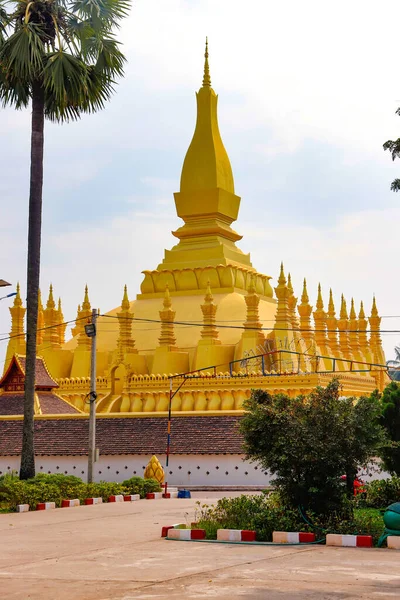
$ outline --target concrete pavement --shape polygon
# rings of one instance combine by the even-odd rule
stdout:
[[[351,599],[400,598],[400,552],[383,549],[362,549],[313,546],[305,547],[256,547],[168,541],[160,539],[161,526],[177,522],[191,522],[194,518],[196,499],[209,503],[226,493],[198,493],[190,500],[173,499],[110,504],[18,514],[0,514],[0,598],[7,600],[145,600],[166,598],[206,598],[256,600]]]

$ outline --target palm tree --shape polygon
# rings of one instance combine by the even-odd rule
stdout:
[[[395,346],[395,359],[389,360],[385,363],[388,368],[388,373],[392,380],[399,381],[400,381],[400,348],[399,346]]]
[[[17,109],[26,108],[32,101],[31,150],[27,272],[26,368],[23,435],[20,474],[21,480],[35,476],[34,451],[34,402],[38,297],[40,266],[44,131],[44,118],[59,122],[79,119],[82,113],[91,113],[100,110],[113,93],[116,78],[123,75],[124,57],[115,36],[115,30],[119,28],[121,20],[129,13],[130,0],[20,0],[16,1],[0,0],[0,101],[4,106],[11,105]]]

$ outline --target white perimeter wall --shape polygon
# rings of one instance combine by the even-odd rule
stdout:
[[[207,486],[268,486],[271,477],[263,473],[258,465],[247,462],[242,459],[242,455],[174,455],[170,456],[168,469],[165,465],[165,455],[158,457],[166,473],[168,484],[182,486],[194,485]],[[99,456],[99,461],[95,463],[94,474],[95,481],[113,481],[120,482],[135,475],[142,476],[145,469],[152,455],[133,455],[107,456]],[[36,472],[73,474],[86,481],[87,473],[87,456],[40,456],[35,458]],[[0,456],[0,475],[13,470],[19,471],[20,458],[15,456],[11,457]]]
[[[179,486],[269,486],[271,475],[263,473],[259,466],[243,460],[242,455],[171,455],[167,469],[165,465],[165,455],[158,455],[159,459],[166,472],[168,484]],[[141,476],[152,455],[130,455],[108,456],[99,456],[99,461],[95,463],[94,474],[94,481],[113,481],[120,482],[135,475]],[[36,472],[73,474],[86,481],[87,473],[87,456],[41,456],[36,458]],[[13,470],[19,471],[20,458],[15,456],[9,457],[0,456],[0,475]],[[370,474],[359,473],[364,480],[386,478],[391,476],[375,468]]]

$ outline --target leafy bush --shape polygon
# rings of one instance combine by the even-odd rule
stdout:
[[[301,505],[309,512],[326,515],[339,512],[348,519],[349,505],[339,476],[346,474],[348,498],[353,495],[353,482],[360,467],[366,467],[373,456],[377,454],[386,440],[383,428],[379,424],[381,409],[377,395],[358,399],[341,397],[341,387],[338,380],[332,380],[326,388],[318,387],[310,395],[291,398],[284,394],[271,395],[263,390],[253,390],[251,397],[244,405],[246,411],[240,425],[245,440],[244,447],[247,457],[275,475],[274,484],[285,504],[294,509]]]
[[[359,506],[363,506],[371,508],[384,509],[391,504],[395,502],[400,502],[400,477],[395,476],[391,478],[371,481],[365,485],[365,492],[361,494],[359,499],[357,499]]]
[[[157,492],[161,492],[162,488],[159,482],[152,478],[148,478],[150,479],[144,479],[144,491],[145,495],[148,493]]]
[[[381,456],[386,470],[393,474],[400,475],[400,385],[393,380],[384,390],[380,399],[382,410],[381,423],[385,429],[391,442],[382,449]]]
[[[123,481],[122,485],[127,489],[129,494],[139,494],[141,498],[145,498],[144,485],[144,479],[138,476],[135,476]]]
[[[216,538],[216,532],[218,528],[256,530],[258,541],[272,541],[272,531],[311,531],[310,527],[302,520],[298,511],[276,506],[269,499],[266,494],[254,496],[243,495],[235,498],[221,498],[213,508],[198,502],[195,516],[195,520],[200,528],[204,528],[211,539]]]
[[[384,528],[382,516],[378,510],[372,509],[357,509],[353,513],[352,509],[348,509],[346,519],[341,512],[323,516],[313,514],[301,515],[299,511],[285,507],[279,503],[279,496],[275,493],[268,495],[249,496],[245,495],[235,498],[221,498],[214,507],[198,502],[194,517],[198,527],[205,529],[207,539],[216,539],[217,529],[221,528],[234,529],[248,529],[256,531],[258,541],[272,541],[272,531],[306,531],[315,532],[317,540],[324,540],[326,533],[372,535],[376,544]]]

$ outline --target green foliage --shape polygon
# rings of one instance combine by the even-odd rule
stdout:
[[[376,396],[357,399],[340,397],[340,383],[334,379],[326,388],[318,387],[309,396],[292,398],[284,394],[273,395],[261,390],[253,390],[251,397],[245,404],[246,412],[239,426],[244,436],[244,449],[248,458],[261,464],[262,468],[275,475],[274,484],[284,504],[294,509],[302,505],[306,511],[324,515],[341,512],[348,517],[348,506],[340,476],[346,473],[349,484],[347,491],[348,498],[353,494],[352,483],[360,467],[366,467],[372,457],[376,455],[385,440],[383,429],[379,424],[380,406]]]
[[[371,481],[365,485],[365,492],[358,497],[356,501],[358,506],[379,509],[386,509],[391,503],[400,502],[400,477],[394,476],[390,478]]]
[[[389,140],[383,144],[383,149],[391,152],[393,162],[395,159],[400,157],[400,138],[396,140]],[[400,179],[395,179],[391,184],[391,190],[396,192],[400,190]],[[400,115],[400,108],[396,110],[396,114]]]
[[[318,516],[312,513],[302,516],[298,510],[287,508],[282,504],[277,492],[267,495],[248,496],[244,495],[234,498],[221,498],[214,507],[196,502],[195,520],[198,527],[206,530],[206,539],[216,539],[218,528],[237,529],[247,529],[256,531],[258,541],[272,541],[272,531],[303,531],[315,532],[317,540],[324,540],[327,533],[372,535],[376,545],[384,527],[383,520],[380,511],[372,509],[356,509],[353,515],[353,510],[350,506],[345,517],[342,512]]]
[[[102,108],[113,92],[116,78],[123,75],[124,57],[115,38],[115,31],[119,28],[121,20],[127,16],[130,8],[130,0],[20,0],[11,3],[14,7],[8,13],[6,1],[0,0],[0,103],[13,105],[18,109],[28,105],[34,91],[39,87],[44,93],[45,114],[50,120],[63,121],[79,118],[82,112],[94,112]]]
[[[382,449],[381,455],[385,469],[391,473],[400,474],[400,386],[393,380],[384,390],[381,397],[381,402],[382,412],[381,423],[387,433],[390,443]]]
[[[145,497],[144,484],[144,479],[138,476],[135,476],[123,481],[122,485],[128,490],[128,494],[139,494],[141,499]]]
[[[161,492],[162,488],[158,481],[152,478],[148,478],[150,479],[144,479],[144,491],[145,495],[148,493],[157,492]]]
[[[258,541],[272,541],[272,531],[310,531],[309,526],[302,520],[298,511],[274,505],[266,494],[252,496],[244,495],[234,498],[221,498],[215,506],[202,505],[198,501],[195,520],[200,528],[204,528],[211,539],[216,539],[217,528],[256,530]]]

